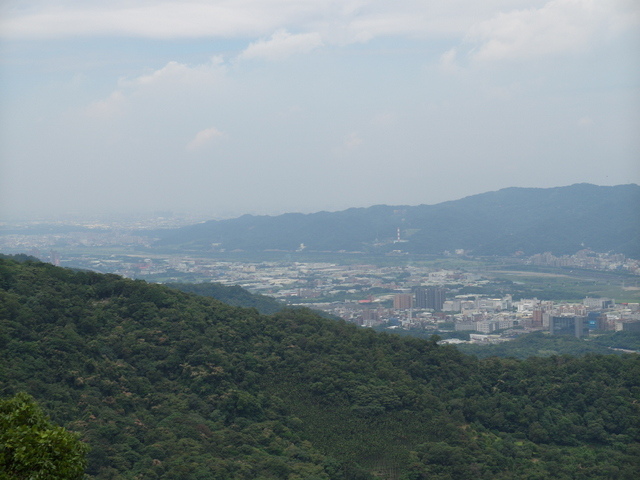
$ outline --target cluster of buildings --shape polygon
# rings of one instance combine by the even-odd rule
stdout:
[[[398,310],[415,308],[418,309],[427,309],[439,311],[443,310],[443,306],[445,302],[446,294],[446,289],[441,287],[434,287],[414,287],[412,293],[398,294],[394,295],[393,300],[393,308]]]
[[[584,337],[595,331],[640,331],[640,304],[634,303],[616,304],[613,299],[605,298],[594,298],[586,297],[581,304],[565,304],[555,305],[551,302],[541,302],[534,299],[530,317],[524,319],[524,325],[547,330],[551,334],[566,334],[578,337]]]
[[[595,252],[589,249],[583,249],[573,255],[555,256],[549,252],[533,255],[524,260],[525,264],[556,267],[570,267],[612,271],[625,271],[636,274],[640,274],[640,261],[634,259],[626,258],[624,254],[606,253],[601,253]]]
[[[339,304],[319,304],[315,306],[359,325],[370,327],[387,324],[393,328],[418,329],[429,331],[454,331],[471,333],[471,340],[486,342],[489,335],[492,341],[503,341],[511,339],[520,334],[535,331],[546,331],[553,335],[571,335],[581,338],[595,332],[616,331],[640,331],[640,303],[616,304],[613,299],[588,297],[579,303],[559,303],[539,300],[535,298],[514,301],[510,294],[500,298],[492,298],[484,296],[463,295],[446,299],[446,289],[438,287],[417,287],[411,292],[393,295],[393,306],[387,309],[379,303],[375,305],[359,302]]]

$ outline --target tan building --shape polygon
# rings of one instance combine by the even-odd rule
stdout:
[[[395,294],[393,301],[393,305],[394,309],[399,310],[404,310],[411,309],[413,305],[413,295],[409,294]]]

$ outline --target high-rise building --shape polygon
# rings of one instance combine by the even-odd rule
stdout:
[[[441,311],[445,300],[446,289],[442,288],[432,287],[428,288],[426,293],[427,299],[427,308],[432,309],[437,311]]]
[[[532,315],[532,320],[531,325],[534,327],[542,327],[543,325],[543,316],[544,310],[540,308],[537,308],[533,310]]]
[[[446,299],[446,289],[438,287],[417,287],[414,289],[415,301],[414,306],[417,308],[431,309],[437,311],[442,311],[442,308]]]
[[[583,305],[588,308],[597,309],[603,309],[612,307],[615,303],[614,299],[606,298],[596,298],[586,297],[583,301]]]
[[[587,314],[588,325],[590,331],[598,330],[602,331],[607,330],[607,319],[606,315],[603,315],[601,311],[592,311]]]
[[[419,309],[427,309],[427,302],[426,289],[422,287],[415,287],[414,290],[415,301],[414,302],[414,306]]]
[[[579,338],[589,335],[589,323],[587,317],[581,316],[577,316],[563,315],[559,316],[553,315],[549,315],[549,330],[551,335],[573,335]]]
[[[621,331],[640,332],[640,321],[629,321],[619,320],[615,322],[615,331]]]
[[[413,296],[410,294],[395,294],[393,302],[394,309],[403,310],[411,309],[413,305]]]

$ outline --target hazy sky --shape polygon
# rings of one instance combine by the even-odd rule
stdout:
[[[212,218],[252,213],[311,212],[377,204],[431,204],[510,186],[550,187],[585,182],[607,185],[640,182],[640,3],[635,0],[409,0],[397,1],[339,0],[109,0],[1,0],[0,15],[0,219],[20,214],[41,215],[165,210],[208,213]]]

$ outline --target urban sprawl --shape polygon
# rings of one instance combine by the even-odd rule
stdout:
[[[4,236],[4,251],[29,247],[28,253],[55,264],[110,273],[157,282],[192,281],[239,285],[252,292],[272,296],[292,305],[302,305],[321,310],[364,327],[386,326],[395,329],[418,329],[427,332],[467,332],[471,343],[493,343],[507,341],[525,333],[541,330],[554,334],[567,334],[583,337],[599,331],[640,330],[640,303],[617,304],[612,298],[586,298],[580,303],[561,303],[533,298],[514,300],[510,294],[499,296],[458,293],[465,287],[485,286],[491,282],[482,273],[428,268],[423,266],[401,265],[381,267],[367,264],[348,265],[320,262],[283,261],[244,262],[176,255],[163,256],[101,255],[61,253],[55,250],[41,251],[52,244],[17,241],[16,237]],[[574,255],[559,257],[546,253],[517,260],[525,265],[564,267],[623,272],[637,278],[640,274],[640,262],[617,254],[596,253],[585,249]],[[627,288],[638,289],[637,280]],[[466,341],[451,337],[450,342]]]

